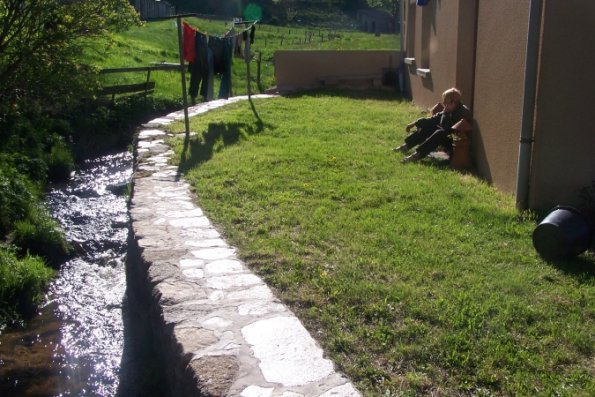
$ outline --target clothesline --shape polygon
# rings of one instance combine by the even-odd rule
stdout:
[[[234,24],[242,24],[249,23],[251,25],[238,32],[231,35],[230,36],[230,32],[234,31],[235,26],[228,30],[225,34],[219,35],[209,35],[208,32],[203,32],[199,29],[192,26],[184,20],[181,21],[185,24],[190,27],[195,31],[204,35],[208,37],[222,38],[231,37],[236,37],[241,35],[251,30],[259,21],[257,20],[252,21],[248,21],[234,22]]]
[[[234,24],[240,24],[253,23],[257,23],[260,21],[258,20],[251,20],[247,21],[234,21]]]
[[[180,14],[166,18],[167,19],[176,18],[177,22],[179,52],[180,62],[182,94],[184,106],[184,117],[186,138],[185,139],[185,149],[186,147],[190,133],[188,111],[188,106],[184,63],[188,54],[187,50],[193,51],[192,39],[194,39],[194,45],[202,40],[196,40],[196,33],[199,31],[183,21],[183,17],[197,16],[194,14]],[[212,99],[212,75],[214,71],[214,62],[213,49],[207,47],[207,56],[206,63],[204,57],[205,52],[202,51],[203,57],[200,62],[193,62],[188,64],[191,74],[192,94],[197,94],[198,84],[197,78],[199,73],[202,81],[201,90],[204,95],[205,77],[206,79],[206,100]],[[249,46],[254,37],[255,25],[260,21],[250,21],[250,25],[236,35],[233,36],[236,40],[232,40],[232,36],[227,37],[210,37],[214,40],[208,40],[209,36],[205,35],[208,42],[213,41],[215,45],[223,42],[227,46],[230,41],[236,41],[240,35],[245,43],[245,55],[247,71],[248,93],[249,100],[251,94],[250,85],[250,63],[248,62]],[[231,89],[231,53],[230,48],[223,51],[229,55],[225,61],[220,88],[220,97],[225,97],[232,94]],[[203,74],[204,68],[197,73],[196,67],[199,63],[203,66],[206,64],[206,74]],[[251,101],[250,100],[252,109],[258,119],[258,116]],[[250,39],[248,39],[247,30],[251,30]],[[239,24],[246,23],[246,20],[238,23]],[[184,40],[185,36],[191,40]],[[234,20],[234,28],[236,23]],[[194,31],[194,35],[190,34]]]

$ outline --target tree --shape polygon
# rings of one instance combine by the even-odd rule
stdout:
[[[399,13],[399,0],[367,0],[368,5],[372,8],[379,9],[389,12],[392,16],[396,18]]]
[[[81,38],[106,34],[108,30],[122,28],[138,21],[138,17],[134,9],[127,0],[0,0],[0,118],[9,113],[19,112],[19,107],[28,106],[38,106],[49,109],[75,101],[80,93],[89,90],[90,68],[79,61],[82,48]]]

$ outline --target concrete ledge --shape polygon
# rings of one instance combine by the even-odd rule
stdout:
[[[416,74],[421,77],[426,78],[430,77],[431,72],[430,69],[424,68],[417,68],[416,70]]]
[[[367,86],[380,87],[382,84],[382,76],[379,74],[368,74],[366,75],[337,75],[323,76],[319,78],[320,84],[324,86],[334,85],[338,85],[354,83],[362,83]]]
[[[235,248],[228,245],[199,208],[188,184],[173,166],[167,165],[172,152],[165,142],[166,133],[159,128],[184,117],[182,111],[148,122],[139,131],[136,147],[134,187],[130,205],[132,229],[131,250],[135,257],[129,259],[129,285],[144,294],[152,326],[153,342],[163,358],[170,396],[283,396],[288,397],[311,396],[361,396],[351,382],[335,370],[334,365],[291,311],[275,298],[268,286],[238,259]],[[210,102],[189,108],[189,114],[194,115],[247,98],[242,97]]]

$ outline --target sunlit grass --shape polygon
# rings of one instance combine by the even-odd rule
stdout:
[[[24,313],[29,314],[43,301],[44,297],[43,291],[46,289],[52,279],[55,275],[55,271],[48,267],[40,257],[28,255],[28,254],[23,257],[18,257],[13,247],[0,244],[0,332],[7,323],[17,318]]]
[[[239,256],[274,288],[277,295],[294,310],[344,372],[354,380],[365,395],[434,395],[594,396],[595,298],[594,257],[588,254],[563,263],[547,263],[537,256],[530,241],[535,222],[531,214],[517,214],[512,196],[499,192],[475,177],[453,171],[446,165],[429,158],[418,164],[400,164],[401,155],[389,150],[403,140],[405,124],[420,115],[419,109],[387,92],[367,97],[365,92],[349,97],[327,93],[254,101],[261,123],[257,120],[246,101],[191,119],[191,130],[199,133],[190,140],[181,168],[196,191],[198,203],[231,243],[239,248]],[[172,139],[179,162],[183,146],[183,139]],[[171,128],[183,132],[182,123]]]

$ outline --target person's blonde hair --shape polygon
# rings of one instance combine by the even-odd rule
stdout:
[[[443,101],[448,100],[453,102],[460,103],[461,101],[461,93],[458,89],[453,87],[443,92],[442,97]]]

